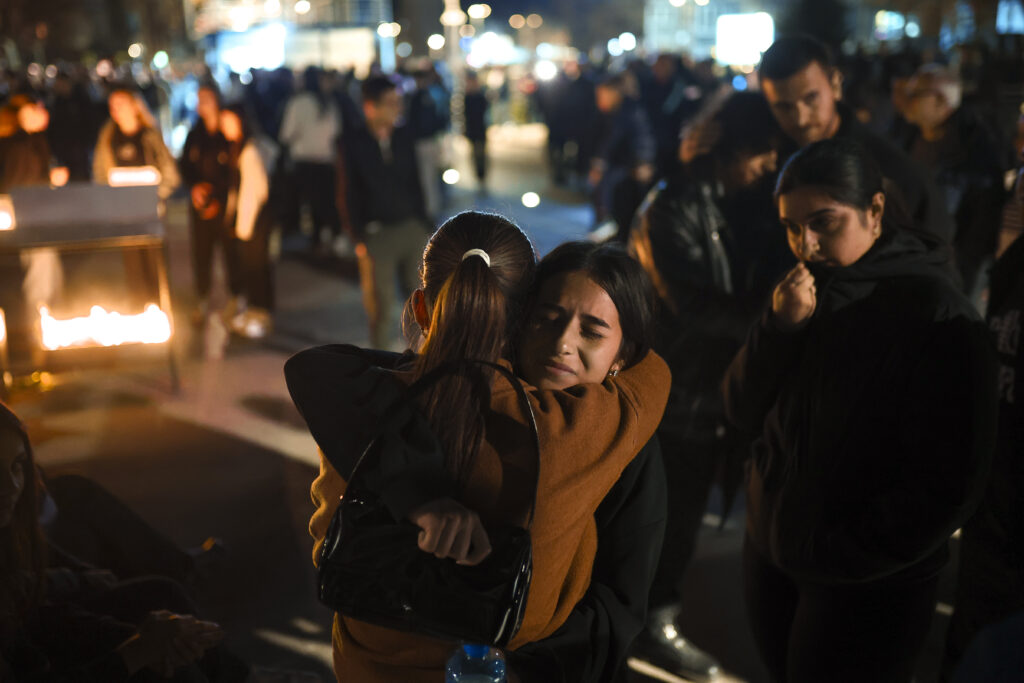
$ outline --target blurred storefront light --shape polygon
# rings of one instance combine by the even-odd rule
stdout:
[[[443,182],[449,185],[454,185],[458,183],[461,177],[459,171],[455,169],[449,168],[442,173],[442,178]]]
[[[733,65],[754,65],[760,61],[761,54],[769,48],[774,40],[774,23],[772,18],[767,12],[720,15],[717,20],[716,33],[715,58],[719,63]]]
[[[881,10],[876,13],[874,21],[875,27],[874,34],[877,39],[882,40],[895,40],[903,37],[906,24],[905,16],[898,12]]]
[[[637,40],[635,35],[630,32],[624,32],[618,36],[620,47],[627,52],[634,50],[637,46]]]
[[[539,80],[546,81],[554,80],[558,73],[558,69],[554,62],[545,59],[537,62],[534,68],[534,74]]]
[[[528,208],[536,208],[540,203],[540,198],[538,194],[534,192],[527,192],[522,195],[521,200],[523,205]]]
[[[472,41],[467,58],[467,63],[474,68],[480,68],[487,65],[506,65],[522,61],[523,57],[522,50],[517,49],[511,36],[488,31]]]
[[[297,14],[302,15],[307,14],[311,9],[311,3],[307,0],[298,0],[294,6],[294,10]]]
[[[471,19],[484,19],[490,16],[492,10],[490,6],[486,4],[473,4],[468,7],[467,12]]]
[[[378,25],[376,30],[378,35],[383,38],[393,38],[399,35],[401,31],[401,27],[398,23],[394,22],[389,23],[385,22]]]
[[[669,2],[672,6],[677,7],[681,7],[686,4],[686,0],[669,0]]]
[[[476,29],[473,25],[469,24],[465,24],[459,28],[459,35],[464,38],[470,38],[476,35]]]
[[[540,27],[543,23],[543,19],[541,15],[533,13],[527,16],[526,19],[526,25],[530,28],[535,29]]]
[[[465,12],[464,12],[456,6],[445,10],[440,17],[441,24],[447,27],[455,27],[460,26],[466,22],[467,17]]]
[[[513,14],[509,19],[509,23],[510,27],[516,30],[522,29],[526,24],[526,20],[524,16],[520,14]]]
[[[428,47],[432,50],[440,50],[444,48],[446,41],[443,35],[437,34],[433,34],[428,37],[427,42]]]
[[[152,62],[152,66],[156,69],[162,69],[167,67],[169,63],[169,57],[167,52],[161,50],[156,53],[153,58]]]
[[[407,58],[412,55],[413,50],[412,45],[408,42],[400,42],[396,47],[396,53],[399,57],[403,58]]]
[[[617,57],[622,55],[624,51],[621,45],[619,38],[611,38],[607,43],[607,51],[609,55],[613,57]]]
[[[128,51],[129,56],[133,59],[137,59],[142,55],[143,47],[140,43],[134,43],[129,46]]]
[[[279,16],[282,9],[280,0],[266,0],[264,3],[264,12],[267,16],[274,17]]]

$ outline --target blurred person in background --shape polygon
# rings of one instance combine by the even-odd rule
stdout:
[[[1001,213],[1006,194],[1003,185],[1002,151],[989,127],[970,110],[961,105],[963,90],[961,80],[946,68],[936,64],[922,66],[907,85],[908,104],[906,114],[908,121],[917,127],[905,145],[910,157],[932,172],[945,200],[947,210],[954,220],[955,228],[952,242],[965,291],[972,300],[979,303],[987,280],[986,271],[995,253]]]
[[[44,187],[66,185],[69,175],[67,167],[57,166],[46,135],[50,120],[48,111],[42,103],[27,95],[20,94],[12,97],[6,106],[0,109],[0,115],[6,122],[6,135],[0,136],[0,194],[8,194],[12,188],[38,186]],[[19,258],[22,272],[21,288],[26,308],[34,313],[42,305],[51,307],[60,302],[64,287],[64,272],[58,250],[47,247],[21,250]]]
[[[487,156],[487,126],[489,103],[486,92],[483,88],[477,73],[469,72],[466,76],[466,90],[464,98],[465,124],[465,136],[471,145],[474,168],[480,192],[486,192]]]
[[[953,234],[953,225],[940,193],[932,182],[928,171],[908,158],[905,153],[858,121],[852,111],[841,102],[843,78],[826,46],[810,36],[796,35],[778,39],[763,55],[758,71],[764,93],[779,125],[790,142],[779,153],[784,159],[798,149],[820,140],[836,138],[855,141],[865,147],[902,195],[903,203],[910,212],[915,224],[949,242]]]
[[[115,84],[110,90],[107,100],[110,118],[101,129],[93,155],[93,183],[109,184],[112,170],[120,168],[154,167],[159,176],[157,190],[159,215],[164,215],[166,201],[181,182],[177,164],[167,147],[153,117],[142,98],[131,85]],[[149,303],[156,299],[158,288],[157,274],[150,250],[138,252],[123,251],[126,303],[135,311],[141,311]]]
[[[325,90],[322,70],[310,65],[303,74],[301,90],[290,98],[285,107],[277,140],[287,152],[289,161],[293,164],[293,182],[298,202],[293,220],[300,221],[303,205],[309,206],[313,227],[311,244],[313,249],[328,252],[334,248],[334,241],[340,234],[340,222],[333,192],[336,184],[335,155],[337,139],[342,134],[341,117],[332,95]]]
[[[346,176],[346,193],[353,241],[358,259],[363,301],[370,327],[370,343],[373,348],[387,350],[398,338],[394,330],[394,311],[398,297],[399,280],[406,296],[416,289],[419,278],[419,263],[431,227],[421,189],[415,138],[409,126],[398,126],[402,113],[402,101],[395,82],[383,75],[366,79],[362,86],[363,106],[366,126],[347,130],[342,147]]]
[[[999,361],[999,421],[995,459],[987,489],[977,513],[962,528],[960,540],[960,566],[953,613],[947,634],[943,676],[956,681],[1012,681],[1022,671],[1020,648],[1024,610],[1024,426],[1024,238],[1024,175],[1019,171],[1012,198],[1005,204],[996,259],[990,278],[987,318]],[[1024,162],[1024,115],[1019,120],[1015,145],[1019,164]]]
[[[415,89],[409,98],[407,115],[409,128],[415,138],[419,177],[427,214],[433,221],[438,215],[443,204],[441,174],[442,152],[440,137],[449,127],[449,96],[432,64],[415,72]]]
[[[596,88],[596,105],[599,115],[595,130],[593,151],[588,179],[591,188],[596,228],[590,234],[589,239],[599,242],[614,238],[625,242],[633,215],[650,183],[654,180],[656,153],[656,145],[646,113],[638,101],[628,94],[637,83],[631,75],[620,73],[606,78]]]
[[[657,177],[662,178],[669,176],[676,170],[679,163],[678,153],[679,135],[686,121],[696,114],[699,107],[702,91],[696,84],[695,80],[678,55],[664,53],[657,56],[651,68],[651,76],[642,89],[644,106],[651,122],[657,148]]]
[[[110,90],[107,100],[110,118],[101,128],[93,154],[93,181],[100,184],[108,184],[110,172],[113,168],[151,166],[159,171],[158,197],[165,201],[180,184],[180,177],[175,160],[164,143],[163,138],[154,118],[142,98],[131,85],[115,84]]]
[[[220,130],[227,143],[229,178],[225,212],[226,229],[235,242],[239,270],[240,300],[231,321],[232,330],[245,337],[260,338],[269,333],[274,302],[272,267],[269,248],[273,217],[267,207],[269,184],[265,163],[245,111],[240,105],[234,105],[220,111]]]
[[[577,60],[571,59],[566,61],[555,79],[547,83],[540,83],[536,94],[543,119],[548,129],[547,146],[549,168],[555,185],[569,184],[575,186],[582,184],[586,176],[590,159],[591,133],[597,114],[594,83],[590,76],[584,72]]]
[[[95,105],[88,91],[88,84],[74,77],[66,71],[60,70],[55,78],[49,107],[51,114],[51,121],[48,131],[49,141],[61,165],[68,166],[70,181],[87,182],[91,179],[91,169],[90,158],[98,130]]]
[[[768,200],[764,181],[774,178],[781,135],[761,93],[735,92],[707,116],[720,133],[712,149],[655,186],[639,210],[629,244],[654,283],[658,295],[657,326],[654,347],[672,369],[672,392],[658,431],[668,489],[667,541],[663,546],[649,600],[650,610],[647,625],[633,648],[633,655],[690,680],[707,680],[718,668],[717,662],[681,634],[680,615],[688,608],[681,601],[679,586],[694,551],[712,485],[721,471],[728,501],[735,495],[750,443],[726,422],[720,389],[721,378],[769,291],[792,261],[776,222],[749,208],[762,206]]]
[[[179,164],[183,181],[189,191],[192,261],[196,293],[198,300],[194,318],[196,324],[204,323],[208,315],[215,248],[219,248],[223,260],[230,296],[237,297],[240,293],[240,277],[237,251],[232,228],[227,222],[225,212],[232,175],[229,145],[220,128],[221,101],[218,87],[213,82],[200,85],[197,101],[197,121],[187,136]]]

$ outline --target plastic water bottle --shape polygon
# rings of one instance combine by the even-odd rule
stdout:
[[[504,657],[500,650],[484,645],[466,644],[459,647],[452,655],[448,661],[446,669],[446,683],[506,683],[506,665]]]

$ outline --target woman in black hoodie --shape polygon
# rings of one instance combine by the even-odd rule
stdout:
[[[800,263],[775,288],[771,303],[726,373],[724,388],[728,417],[740,427],[758,432],[748,486],[747,536],[744,557],[748,612],[761,655],[776,681],[910,681],[935,609],[937,576],[948,557],[947,538],[972,514],[983,490],[992,457],[996,411],[994,358],[983,322],[956,287],[942,251],[899,223],[895,203],[887,202],[881,172],[857,144],[826,139],[795,153],[782,171],[775,194],[781,220]]]

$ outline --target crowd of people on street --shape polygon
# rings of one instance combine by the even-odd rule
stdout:
[[[162,202],[182,184],[189,204],[198,326],[224,314],[239,335],[262,337],[273,323],[273,231],[298,232],[303,204],[309,207],[308,249],[355,256],[370,331],[368,348],[337,344],[301,351],[284,365],[288,389],[320,450],[320,474],[312,484],[314,564],[321,564],[347,488],[370,443],[378,450],[367,481],[394,523],[412,523],[421,551],[471,567],[498,553],[496,527],[527,526],[532,541],[532,575],[522,621],[505,649],[508,681],[621,681],[631,656],[691,680],[710,680],[723,666],[682,633],[681,616],[691,610],[680,590],[714,486],[721,487],[727,512],[742,493],[746,510],[742,571],[749,629],[772,681],[912,681],[935,615],[940,574],[950,561],[952,536],[959,538],[959,576],[942,666],[942,681],[1015,680],[1024,630],[1024,355],[1020,341],[1024,298],[1024,96],[1006,113],[970,62],[908,52],[841,59],[809,35],[776,39],[753,74],[725,79],[711,67],[668,54],[601,74],[575,60],[535,92],[553,182],[586,189],[595,220],[587,240],[562,244],[539,260],[527,233],[506,217],[467,210],[434,227],[444,205],[440,136],[449,129],[450,91],[434,68],[418,68],[409,82],[375,72],[358,83],[311,66],[294,86],[277,72],[261,73],[231,94],[207,79],[198,85],[197,118],[176,162],[140,90],[118,82],[107,84],[108,122],[92,128],[68,124],[95,104],[60,73],[48,93],[13,92],[0,112],[0,194],[17,185],[62,185],[70,179],[106,183],[118,167],[156,167]],[[61,594],[52,578],[62,541],[48,524],[48,489],[21,423],[6,408],[0,412],[1,493],[0,665],[31,680],[135,680],[187,666],[197,680],[244,680],[252,672],[217,643],[222,634],[173,590],[141,587],[130,614],[113,611],[122,575],[106,577],[102,592]],[[456,642],[337,614],[333,622],[334,666],[339,681],[439,681]],[[479,75],[468,75],[462,112],[477,180],[486,184],[488,98]],[[217,249],[223,255],[232,299],[227,313],[211,310],[211,268]],[[487,362],[516,373],[525,391],[529,417],[513,388]],[[401,301],[407,342],[400,354],[395,333]],[[111,558],[83,558],[92,572]]]

